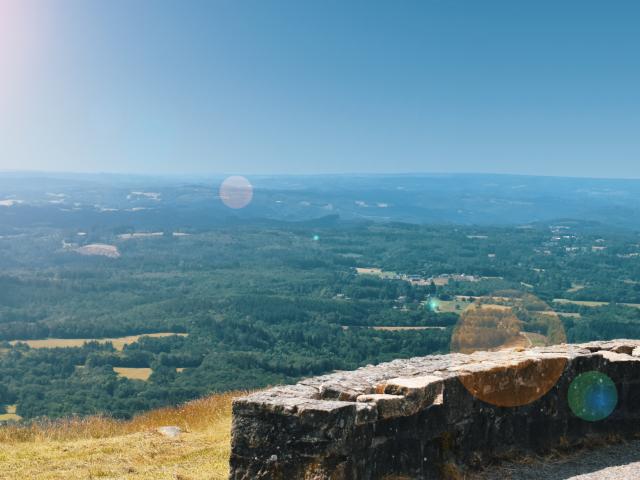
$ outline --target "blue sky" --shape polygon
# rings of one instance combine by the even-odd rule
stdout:
[[[174,173],[478,172],[640,178],[640,5],[637,1],[551,0],[290,1],[240,0],[174,1],[152,0],[0,0],[0,169]]]

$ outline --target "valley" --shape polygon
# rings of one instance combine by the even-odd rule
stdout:
[[[178,404],[209,394],[286,383],[338,369],[348,370],[389,360],[452,351],[456,332],[466,320],[471,325],[460,345],[466,349],[478,343],[487,348],[540,345],[565,337],[570,343],[618,337],[640,338],[640,236],[633,227],[599,223],[595,216],[584,219],[556,219],[490,226],[491,216],[478,214],[471,225],[455,216],[436,222],[428,215],[409,223],[410,205],[446,188],[452,195],[461,184],[480,199],[479,211],[494,203],[496,187],[482,187],[485,177],[443,177],[432,193],[416,187],[426,178],[394,177],[333,178],[328,190],[318,178],[256,178],[255,200],[245,208],[232,212],[215,199],[213,189],[201,183],[186,184],[137,179],[110,184],[80,180],[32,180],[28,185],[0,176],[5,201],[0,212],[0,422],[101,414],[127,419],[145,411]],[[474,326],[477,322],[495,325],[501,309],[509,309],[509,330],[496,336]],[[526,184],[542,187],[537,178],[495,177],[497,185]],[[527,195],[527,188],[503,189],[498,193],[512,198]],[[382,210],[394,220],[382,220],[356,213]],[[526,298],[530,313],[508,299]],[[608,188],[632,189],[635,184],[612,184]],[[564,337],[549,334],[553,319],[553,331],[562,330]]]

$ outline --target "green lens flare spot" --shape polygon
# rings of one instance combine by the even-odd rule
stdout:
[[[600,372],[595,371],[591,371],[579,375],[572,382],[569,388],[568,397],[568,403],[573,413],[578,417],[587,421],[593,422],[605,419],[615,410],[618,402],[618,394],[617,389],[613,381],[606,375]]]

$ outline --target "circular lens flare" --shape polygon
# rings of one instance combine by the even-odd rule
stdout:
[[[430,311],[435,312],[439,312],[440,308],[440,303],[437,298],[436,298],[431,297],[427,304],[427,307]]]
[[[230,208],[235,209],[240,209],[246,207],[252,201],[253,195],[253,188],[250,182],[243,176],[230,176],[223,181],[219,190],[219,196],[223,203]]]
[[[613,381],[605,374],[595,371],[591,371],[579,375],[573,380],[569,388],[568,397],[568,403],[573,413],[578,417],[587,421],[593,422],[605,419],[615,410],[618,402],[618,394],[617,389]]]
[[[451,347],[452,352],[471,354],[482,351],[524,350],[532,347],[552,345],[567,342],[563,326],[557,314],[543,301],[531,294],[514,291],[506,291],[479,298],[464,310],[452,334]],[[567,362],[564,358],[519,356],[505,359],[505,365],[495,365],[485,368],[481,358],[478,363],[472,363],[468,373],[460,377],[460,381],[471,394],[484,402],[503,407],[512,407],[525,405],[533,402],[543,396],[556,384],[563,372]]]

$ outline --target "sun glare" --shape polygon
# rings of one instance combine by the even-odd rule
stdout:
[[[0,0],[0,100],[3,104],[16,96],[18,88],[28,80],[31,74],[29,70],[38,56],[40,40],[43,32],[42,13],[46,7],[44,3],[38,8],[34,2],[28,0]]]

